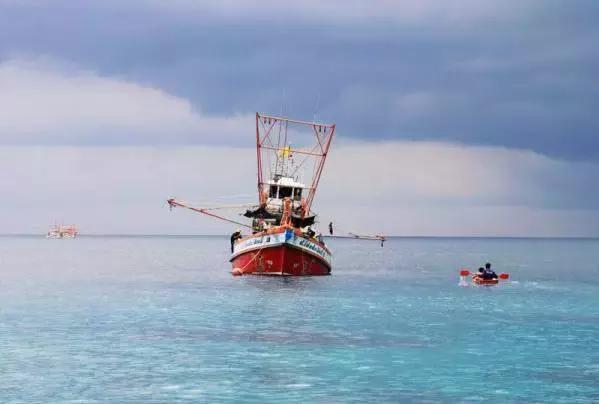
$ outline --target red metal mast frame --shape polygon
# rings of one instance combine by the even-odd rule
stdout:
[[[288,147],[287,138],[287,131],[290,125],[295,126],[310,127],[315,137],[316,141],[309,150],[293,149],[291,153],[314,159],[315,164],[308,195],[305,201],[304,215],[308,214],[314,199],[328,153],[335,131],[336,125],[304,121],[256,113],[256,134],[257,174],[257,185],[260,204],[265,204],[267,200],[266,196],[262,194],[265,182],[264,176],[263,151],[269,152],[270,151],[279,152],[283,151],[282,147]],[[279,128],[279,139],[276,145],[273,140],[273,129],[278,126]],[[281,144],[280,136],[284,136],[283,144]],[[305,159],[300,165],[304,165]]]

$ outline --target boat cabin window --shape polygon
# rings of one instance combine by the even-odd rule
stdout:
[[[279,199],[282,199],[286,197],[291,197],[292,193],[292,188],[290,187],[279,187]]]
[[[289,197],[297,201],[301,200],[302,192],[302,188],[296,188],[281,186],[271,185],[269,189],[269,198],[277,199],[276,198],[282,199],[286,197]]]
[[[277,198],[277,194],[278,188],[277,186],[271,185],[270,187],[269,194],[269,198]]]

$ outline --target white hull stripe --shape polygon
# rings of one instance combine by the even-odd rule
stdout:
[[[268,249],[275,248],[283,246],[290,248],[298,249],[307,254],[323,260],[325,264],[330,267],[331,265],[330,261],[328,261],[322,256],[313,252],[313,251],[297,246],[287,243],[281,243],[274,245],[270,245],[266,247],[258,247],[242,250],[244,251],[234,253],[231,257],[229,261],[231,262],[240,256],[249,252],[262,250],[263,249]]]
[[[231,260],[242,254],[247,252],[264,248],[270,248],[280,246],[284,244],[290,247],[296,248],[316,256],[322,259],[328,264],[330,265],[331,261],[331,254],[323,248],[311,241],[293,234],[280,233],[278,234],[264,235],[260,237],[256,237],[245,240],[238,243],[234,246],[234,252],[231,257]]]

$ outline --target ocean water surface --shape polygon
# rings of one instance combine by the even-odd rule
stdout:
[[[231,277],[227,237],[83,237],[73,240],[47,240],[41,237],[0,237],[0,403],[308,402],[313,403],[380,402],[599,402],[599,240],[402,238],[389,240],[382,249],[376,242],[330,240],[335,259],[332,277],[296,278]],[[490,260],[498,272],[510,272],[511,280],[497,287],[458,287],[458,268],[478,266]]]

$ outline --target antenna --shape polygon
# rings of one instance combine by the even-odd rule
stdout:
[[[313,122],[318,122],[318,115],[320,99],[321,94],[319,90],[317,97],[313,119]]]
[[[286,116],[286,106],[287,108],[286,101],[286,90],[284,87],[282,90],[282,94],[281,111],[281,116]]]

